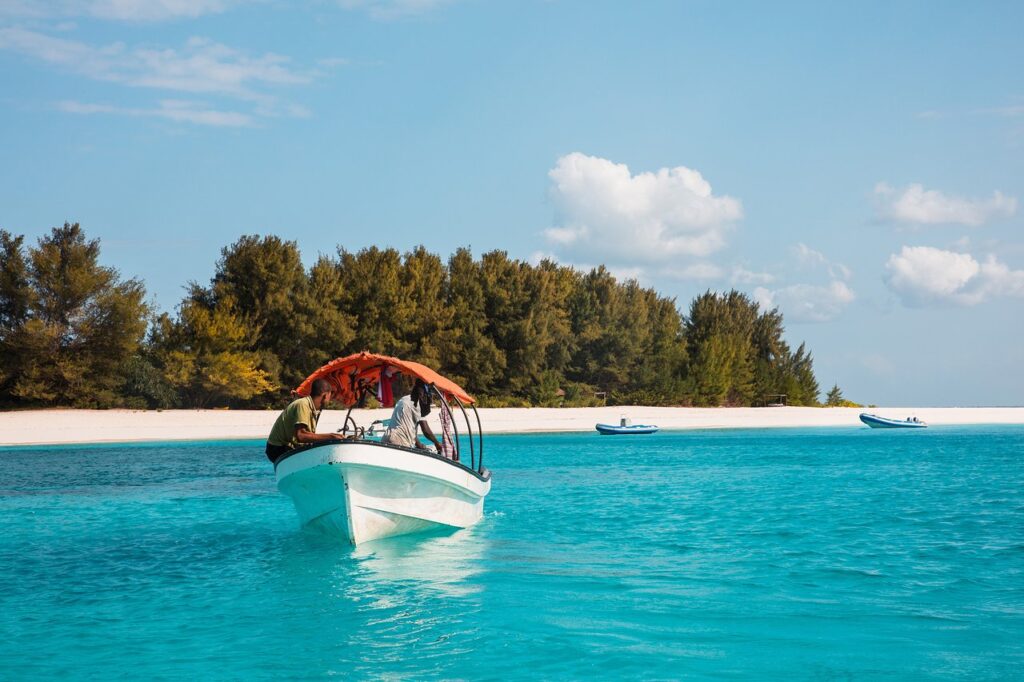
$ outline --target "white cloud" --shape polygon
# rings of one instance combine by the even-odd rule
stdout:
[[[61,103],[57,108],[74,113],[107,113],[137,116],[153,116],[208,125],[249,126],[255,119],[282,116],[301,118],[311,115],[305,107],[280,100],[274,93],[282,88],[310,83],[316,73],[294,69],[288,57],[271,53],[255,56],[204,38],[192,37],[179,49],[144,46],[129,47],[122,43],[96,45],[16,27],[0,27],[0,50],[12,51],[94,80],[116,83],[127,87],[151,89],[183,94],[225,98],[250,102],[252,111],[247,113],[223,111],[224,107],[211,108],[203,104],[184,102],[180,98],[163,100],[153,107],[129,107],[109,105],[80,105]]]
[[[822,253],[809,247],[802,243],[798,243],[793,249],[798,261],[805,266],[825,268],[831,278],[836,279],[848,280],[852,274],[849,268],[845,265],[841,263],[831,261]]]
[[[196,18],[203,15],[223,12],[234,5],[240,4],[243,0],[51,0],[47,2],[31,2],[27,0],[0,0],[0,16],[33,18],[68,17],[84,16],[110,20],[141,22],[152,22],[182,18]]]
[[[1024,297],[1024,270],[1013,270],[990,255],[980,264],[972,255],[923,246],[904,246],[899,254],[892,254],[886,264],[886,284],[907,305],[915,307],[942,304],[974,305],[996,296]]]
[[[770,273],[764,272],[757,272],[749,270],[741,266],[734,266],[732,271],[731,278],[732,283],[737,284],[769,284],[775,281],[776,277]]]
[[[912,184],[900,192],[884,183],[879,183],[875,188],[879,218],[917,225],[956,224],[977,227],[995,219],[1014,216],[1018,203],[1016,198],[1007,196],[995,190],[989,199],[970,199],[948,195],[936,190],[927,190],[920,184]]]
[[[799,322],[825,322],[837,318],[845,307],[855,299],[855,295],[845,282],[834,280],[827,285],[821,286],[806,284],[798,284],[771,290],[758,286],[753,293],[754,300],[766,311],[778,306],[788,320]]]
[[[852,274],[849,268],[830,259],[822,253],[801,242],[790,249],[796,261],[803,269],[827,273],[829,282],[822,284],[800,283],[777,287],[772,289],[762,286],[755,288],[753,295],[755,301],[765,310],[778,307],[788,320],[799,322],[826,322],[837,318],[849,303],[855,300],[855,294],[847,283]]]
[[[78,41],[54,37],[37,32],[15,27],[0,29],[0,48],[20,53],[97,80],[113,82],[135,87],[153,88],[183,92],[215,94],[253,100],[267,100],[269,96],[258,92],[256,88],[309,83],[312,75],[291,70],[288,57],[269,53],[254,58],[233,48],[202,38],[195,37],[188,40],[181,50],[138,47],[129,49],[122,43],[94,46]]]
[[[697,171],[683,167],[668,168],[632,175],[628,166],[577,152],[561,157],[549,174],[552,183],[550,194],[557,208],[559,224],[544,233],[555,249],[572,257],[611,263],[642,264],[663,263],[682,257],[708,255],[725,245],[725,234],[731,223],[743,217],[740,201],[730,197],[713,195],[710,184]]]
[[[141,117],[154,117],[200,125],[223,127],[246,127],[254,125],[253,117],[240,112],[222,111],[206,108],[202,103],[176,100],[161,100],[158,107],[149,109],[116,107],[111,105],[83,103],[74,101],[66,101],[59,103],[58,108],[65,112],[81,114],[112,114]]]

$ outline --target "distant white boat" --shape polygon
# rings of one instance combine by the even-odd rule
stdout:
[[[899,420],[888,418],[866,413],[862,413],[858,416],[862,422],[872,428],[923,428],[927,427],[927,423],[919,420],[915,417],[910,417],[904,420]]]
[[[658,426],[652,425],[634,425],[629,418],[624,416],[620,418],[620,425],[596,424],[595,428],[603,435],[631,435],[651,434],[658,431]]]
[[[312,381],[322,378],[332,382],[338,399],[349,406],[344,432],[351,432],[353,440],[318,444],[286,453],[274,463],[278,489],[292,499],[302,525],[347,539],[352,544],[443,527],[462,528],[475,524],[483,515],[484,501],[491,488],[491,473],[483,464],[483,436],[473,399],[454,383],[421,364],[364,352],[332,361],[310,375],[296,391],[300,395],[308,395]],[[385,378],[398,373],[423,380],[441,404],[443,454],[379,442],[379,429],[358,427],[352,417],[352,409]],[[464,441],[460,439],[451,405],[456,405],[465,419]],[[476,435],[466,410],[467,405],[476,417]],[[462,444],[468,444],[469,453],[459,453]],[[469,466],[460,461],[468,454]]]
[[[660,427],[653,425],[625,425],[627,426],[618,425],[596,424],[597,431],[604,435],[652,434],[658,431]]]

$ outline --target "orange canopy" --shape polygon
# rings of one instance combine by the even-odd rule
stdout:
[[[407,376],[419,378],[427,384],[434,384],[438,390],[445,394],[452,394],[464,403],[474,403],[474,399],[459,386],[428,367],[418,363],[387,356],[369,353],[365,351],[331,361],[318,369],[305,379],[296,390],[297,395],[305,396],[310,394],[312,382],[321,378],[328,380],[335,389],[335,398],[347,406],[355,404],[360,396],[360,391],[364,388],[372,389],[379,381],[382,373],[389,368]]]

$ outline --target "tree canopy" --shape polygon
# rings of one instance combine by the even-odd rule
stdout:
[[[173,314],[150,315],[141,281],[121,280],[116,270],[100,265],[99,241],[88,241],[78,225],[66,224],[27,249],[23,238],[0,230],[0,402],[9,406],[219,406],[264,407],[280,404],[307,374],[332,358],[366,349],[422,362],[457,381],[486,405],[641,404],[670,405],[761,405],[772,395],[786,394],[789,405],[817,405],[819,390],[810,353],[803,344],[791,351],[778,309],[763,310],[741,291],[706,292],[696,297],[683,315],[675,301],[633,280],[618,281],[603,265],[585,272],[545,260],[533,265],[493,250],[476,258],[464,247],[445,260],[421,246],[406,253],[375,247],[321,256],[306,268],[297,243],[272,236],[245,235],[222,250],[209,283],[191,283]]]
[[[134,279],[122,280],[114,269],[99,265],[99,241],[87,240],[79,225],[66,223],[38,241],[37,246],[25,249],[23,239],[0,230],[0,358],[0,400],[9,404],[105,407],[123,403],[123,365],[140,351],[149,313],[142,283]]]

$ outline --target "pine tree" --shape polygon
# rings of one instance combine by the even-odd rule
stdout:
[[[338,310],[336,298],[342,295],[340,279],[322,258],[307,275],[296,242],[282,240],[275,236],[247,235],[223,250],[210,286],[200,294],[193,293],[193,299],[203,298],[209,308],[227,305],[242,316],[256,331],[249,350],[259,354],[261,367],[272,383],[290,387],[298,385],[312,369],[337,356],[354,339],[353,319]]]
[[[446,373],[470,391],[485,394],[492,393],[503,376],[507,364],[504,352],[499,350],[489,333],[485,296],[480,265],[474,261],[468,249],[460,248],[450,258],[448,264],[448,284],[446,304],[452,315],[450,325],[439,333],[438,346],[441,358],[440,365]]]
[[[0,344],[5,358],[1,372],[6,401],[30,405],[68,404],[86,407],[105,407],[117,404],[121,398],[125,362],[137,353],[145,331],[148,312],[142,282],[132,279],[122,281],[115,269],[99,265],[100,244],[97,240],[87,241],[79,225],[66,223],[39,240],[37,247],[29,249],[27,260],[22,254],[22,239],[4,233],[0,238],[4,259],[0,290]]]
[[[202,288],[193,286],[191,297],[185,299],[179,307],[177,320],[172,320],[166,313],[158,319],[152,338],[154,356],[158,357],[165,379],[178,390],[183,402],[190,407],[216,407],[247,401],[275,390],[277,386],[262,366],[260,353],[252,350],[258,331],[248,318],[234,310],[232,303],[223,299],[213,306],[204,299]]]

